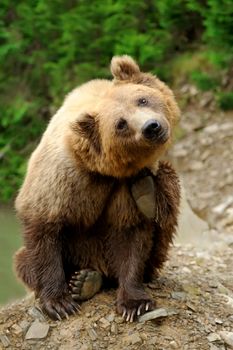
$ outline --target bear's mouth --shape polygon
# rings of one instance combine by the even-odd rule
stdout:
[[[163,144],[167,142],[170,136],[169,130],[167,129],[162,129],[159,133],[153,134],[148,137],[148,136],[143,138],[150,144],[156,145],[159,144]]]

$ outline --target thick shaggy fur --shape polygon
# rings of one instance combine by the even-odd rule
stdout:
[[[62,317],[73,312],[76,306],[68,292],[68,282],[71,275],[75,270],[87,268],[95,269],[108,278],[114,279],[118,282],[117,303],[118,312],[131,311],[133,317],[138,306],[143,314],[149,304],[152,309],[153,303],[142,287],[143,279],[150,279],[153,273],[160,269],[166,259],[168,250],[176,228],[179,203],[179,183],[176,173],[169,164],[157,161],[170,144],[173,127],[180,113],[172,93],[168,87],[152,75],[141,72],[136,63],[129,56],[113,57],[111,68],[114,77],[114,81],[100,80],[92,81],[73,91],[66,99],[63,105],[51,121],[39,145],[32,155],[29,164],[26,178],[16,201],[16,208],[24,228],[24,246],[16,253],[15,264],[17,273],[26,285],[36,292],[45,311],[53,318]],[[139,210],[131,194],[131,187],[135,179],[145,176],[145,173],[154,179],[156,212],[153,220],[146,218]],[[150,117],[159,120],[168,137],[162,143],[150,144],[140,135],[142,126]],[[130,128],[124,134],[117,134],[115,125],[123,116]],[[141,108],[134,102],[145,95],[149,101],[149,105]]]

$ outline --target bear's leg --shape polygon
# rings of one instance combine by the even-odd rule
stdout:
[[[21,247],[16,253],[14,259],[14,264],[16,267],[16,271],[19,278],[23,281],[26,286],[33,290],[37,289],[36,288],[36,277],[31,268],[29,262],[29,256],[28,252],[25,247]]]
[[[145,226],[147,227],[133,227],[121,232],[111,232],[111,242],[109,242],[109,251],[111,258],[111,267],[118,281],[117,302],[117,310],[126,320],[131,322],[135,320],[137,316],[146,312],[154,308],[154,302],[146,293],[143,286],[143,276],[146,260],[150,252],[152,244],[152,232],[151,227]]]
[[[139,209],[146,215],[146,208],[142,209],[141,204],[138,200],[146,194],[148,201],[151,201],[151,207],[155,208],[154,219],[154,224],[153,247],[151,251],[150,257],[147,262],[145,272],[145,280],[148,281],[159,271],[166,260],[169,248],[175,234],[178,221],[180,198],[180,188],[179,179],[175,171],[168,162],[160,162],[159,167],[155,175],[150,172],[149,169],[146,177],[140,179],[133,184],[132,189],[132,195]],[[153,198],[148,194],[153,190]],[[151,180],[153,180],[153,186],[151,186]],[[151,178],[150,182],[147,178]]]
[[[68,286],[66,282],[62,258],[61,233],[61,229],[60,225],[51,223],[33,224],[25,223],[25,243],[27,254],[27,262],[36,280],[36,286],[33,286],[36,296],[40,298],[42,309],[53,319],[61,319],[78,311],[78,306],[72,298],[68,290]],[[26,283],[30,278],[25,275],[26,269],[22,268],[21,259],[16,259],[16,270],[18,274]]]
[[[73,299],[77,301],[82,301],[87,300],[91,298],[101,289],[103,281],[102,279],[102,275],[97,271],[89,269],[84,269],[79,271],[78,271],[73,275],[72,276],[69,284],[69,288]]]

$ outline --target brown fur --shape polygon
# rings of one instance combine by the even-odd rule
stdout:
[[[143,289],[142,283],[144,278],[150,279],[153,273],[161,268],[167,257],[167,252],[176,228],[179,203],[179,181],[174,171],[169,164],[163,163],[156,164],[170,143],[173,127],[180,114],[172,93],[168,87],[151,74],[141,73],[136,63],[128,56],[113,58],[111,68],[114,78],[113,82],[104,80],[92,81],[73,91],[66,99],[63,105],[51,121],[38,147],[31,156],[25,181],[16,200],[16,208],[24,227],[24,247],[16,253],[15,262],[17,274],[40,298],[43,308],[53,318],[74,312],[75,305],[68,293],[68,282],[71,275],[76,269],[91,268],[118,282],[117,311],[133,310],[140,305],[145,313],[147,301],[152,306],[152,302]],[[131,186],[135,178],[142,176],[142,169],[154,178],[156,210],[154,221],[147,219],[139,210],[131,194]],[[158,119],[169,137],[164,143],[150,144],[141,137],[141,129],[144,122],[152,118]],[[124,134],[116,134],[115,124],[123,117],[130,126]],[[135,102],[140,96],[146,96],[150,103],[145,107],[139,107]],[[152,170],[158,168],[157,173]]]

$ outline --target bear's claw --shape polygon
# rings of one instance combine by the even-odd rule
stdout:
[[[92,270],[88,269],[84,269],[77,272],[73,275],[70,281],[69,286],[72,298],[79,301],[87,300],[93,297],[100,289],[102,285],[102,276],[99,272]]]
[[[68,319],[70,315],[73,315],[80,311],[80,308],[78,304],[69,296],[64,296],[66,297],[61,297],[61,299],[50,299],[41,301],[41,305],[42,309],[51,319],[56,320],[60,320],[60,321],[65,318]]]
[[[125,320],[127,322],[131,322],[135,321],[137,317],[146,312],[149,311],[153,310],[155,306],[153,301],[148,299],[146,300],[129,300],[118,305],[118,311],[122,316]]]

